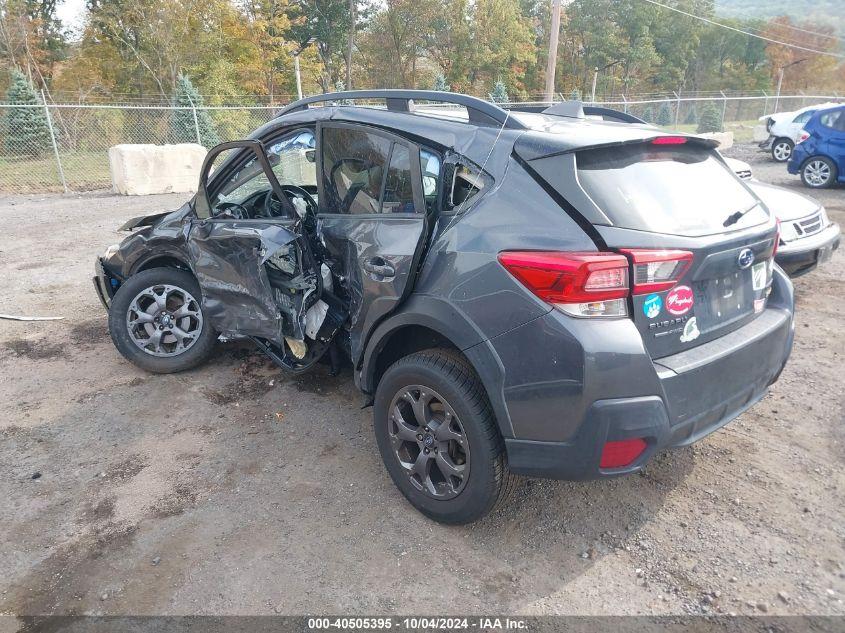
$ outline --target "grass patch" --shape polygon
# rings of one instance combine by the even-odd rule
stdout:
[[[61,181],[54,155],[50,153],[39,157],[0,157],[0,191],[7,193],[34,193],[52,191],[62,191]],[[75,191],[110,188],[111,182],[107,151],[91,152],[60,153],[60,157],[69,189]]]

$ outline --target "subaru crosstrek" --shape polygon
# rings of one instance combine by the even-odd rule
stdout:
[[[793,339],[793,291],[787,276],[773,263],[777,242],[777,223],[754,193],[729,170],[709,140],[665,133],[647,126],[588,119],[579,103],[558,104],[540,112],[509,111],[469,96],[425,91],[360,91],[310,97],[291,104],[247,140],[220,145],[208,152],[196,196],[177,211],[132,220],[123,227],[134,232],[96,260],[95,287],[108,310],[111,338],[124,357],[152,373],[191,369],[209,356],[217,339],[248,338],[287,372],[304,372],[323,358],[336,369],[345,356],[351,361],[355,382],[373,403],[375,440],[391,479],[417,509],[440,522],[465,523],[482,517],[507,496],[516,474],[564,479],[601,478],[636,472],[660,449],[690,444],[717,429],[757,402],[784,367]]]

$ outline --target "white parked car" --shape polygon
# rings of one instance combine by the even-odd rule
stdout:
[[[838,224],[830,221],[824,207],[816,200],[808,196],[779,187],[754,180],[750,165],[743,161],[723,156],[724,160],[740,179],[745,180],[754,192],[780,221],[780,241],[775,260],[790,276],[795,277],[809,272],[828,259],[840,244],[840,228]]]
[[[841,104],[829,102],[827,103],[807,106],[798,110],[764,115],[758,119],[764,123],[768,137],[758,144],[762,150],[770,151],[773,159],[778,162],[787,162],[791,156],[792,150],[799,139],[804,125],[817,110]]]

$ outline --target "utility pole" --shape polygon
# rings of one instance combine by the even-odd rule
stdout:
[[[778,104],[781,91],[781,87],[785,69],[798,64],[808,60],[805,58],[799,60],[794,61],[779,68],[779,74],[776,93],[776,97],[774,109],[774,113],[778,112]]]
[[[315,38],[312,37],[293,51],[295,76],[298,100],[303,98],[299,57],[305,48],[314,42]]]
[[[596,91],[597,79],[599,72],[603,71],[617,64],[621,63],[621,60],[617,60],[608,64],[601,68],[597,67],[594,68],[594,74],[592,83],[591,98],[591,103],[595,104],[596,95]]]
[[[346,77],[345,90],[352,90],[352,61],[355,35],[357,15],[357,0],[349,0],[349,4],[350,18],[351,22],[348,37],[348,42],[346,60],[347,67],[346,70]]]
[[[555,82],[557,52],[559,37],[560,24],[561,0],[552,0],[551,28],[550,33],[549,48],[546,73],[545,101],[549,103],[553,101]]]

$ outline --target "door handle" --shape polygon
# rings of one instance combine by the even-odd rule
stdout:
[[[395,276],[396,272],[394,267],[388,261],[381,257],[374,257],[364,261],[363,266],[364,270],[370,274],[385,278],[391,278]]]

